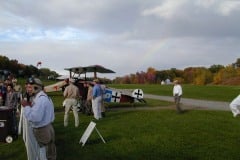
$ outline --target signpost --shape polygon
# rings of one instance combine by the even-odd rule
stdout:
[[[91,121],[84,133],[81,138],[79,142],[80,145],[82,142],[82,146],[84,146],[87,140],[90,136],[93,130],[95,129],[100,137],[104,143],[106,143],[99,131],[98,131],[96,127],[96,123]]]

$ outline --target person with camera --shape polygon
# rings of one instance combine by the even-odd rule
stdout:
[[[32,101],[27,101],[29,100],[23,99],[21,103],[23,107],[23,113],[25,117],[32,125],[33,129],[33,133],[40,147],[40,150],[45,148],[46,152],[46,156],[48,160],[56,160],[56,154],[55,137],[55,133],[52,124],[55,118],[54,111],[54,106],[52,101],[46,94],[43,90],[43,85],[40,79],[36,78],[29,78],[26,83],[26,90],[33,93],[29,93],[34,97],[32,97]]]

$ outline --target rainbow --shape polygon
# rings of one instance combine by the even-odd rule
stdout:
[[[146,62],[150,61],[155,58],[157,57],[155,55],[162,53],[160,51],[163,49],[168,47],[168,38],[163,38],[161,39],[155,43],[151,45],[151,46],[143,55],[140,62],[141,64],[145,64],[143,63]]]

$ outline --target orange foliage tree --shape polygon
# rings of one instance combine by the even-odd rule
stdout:
[[[238,69],[231,65],[228,66],[222,69],[214,76],[213,81],[214,84],[220,84],[227,80],[231,78],[236,77],[240,74],[237,73],[239,72]]]

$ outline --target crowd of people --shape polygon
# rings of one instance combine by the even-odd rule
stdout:
[[[13,77],[13,78],[10,77],[5,80],[0,80],[0,106],[6,106],[12,108],[16,111],[18,110],[21,95],[22,91],[22,86],[17,84],[17,79]]]
[[[21,85],[18,85],[17,80],[15,77],[6,79],[5,81],[0,81],[0,106],[6,106],[13,109],[14,119],[16,124],[16,114],[20,108],[18,107],[22,106],[23,113],[25,118],[30,122],[31,122],[32,132],[40,148],[44,148],[46,158],[55,160],[57,155],[56,151],[55,140],[55,132],[52,124],[55,118],[54,109],[54,105],[51,99],[47,95],[44,91],[44,86],[40,79],[32,77],[28,79],[25,84],[24,95]],[[72,110],[74,115],[75,123],[75,127],[79,127],[79,117],[77,108],[79,103],[86,108],[90,109],[93,114],[93,116],[97,121],[105,116],[104,98],[104,94],[106,86],[100,83],[99,79],[94,79],[93,82],[85,82],[87,81],[79,82],[74,79],[68,79],[67,83],[68,82],[63,91],[64,100],[63,104],[65,108],[64,121],[63,126],[68,127],[69,115],[70,110]],[[183,94],[182,86],[181,86],[179,81],[175,79],[173,89],[173,95],[177,113],[182,113],[183,111],[180,105],[181,98]],[[232,110],[234,117],[240,115],[240,95],[230,103],[230,109]]]
[[[17,114],[22,107],[22,111],[25,118],[31,126],[32,130],[32,134],[34,135],[36,142],[39,146],[40,153],[42,149],[47,159],[56,159],[55,133],[52,124],[55,118],[54,109],[54,104],[44,91],[44,86],[40,79],[32,77],[27,79],[24,90],[17,82],[17,79],[13,77],[9,77],[4,81],[0,81],[0,106],[5,106],[13,109],[14,121],[16,134],[17,132]],[[103,103],[104,85],[100,85],[100,81],[98,79],[94,79],[93,82],[76,82],[75,79],[68,79],[67,83],[68,82],[63,91],[64,103],[65,108],[64,121],[64,126],[67,127],[68,125],[69,113],[71,109],[74,115],[75,121],[75,127],[79,127],[78,105],[80,101],[82,106],[89,110],[93,115],[93,117],[97,120],[105,116],[105,108]]]
[[[100,83],[99,79],[94,79],[93,82],[83,82],[79,83],[73,79],[68,79],[67,82],[68,82],[63,91],[63,95],[65,99],[63,104],[65,108],[64,121],[64,126],[68,126],[68,115],[71,108],[74,114],[75,120],[75,126],[78,127],[79,123],[77,111],[78,113],[80,104],[82,111],[90,115],[93,114],[94,118],[98,120],[99,119],[105,116],[105,110],[103,98],[105,87],[106,86]],[[22,97],[29,99],[31,96],[28,95],[27,86],[27,82],[24,89],[18,83],[16,78],[10,76],[5,80],[0,80],[0,106],[6,106],[14,109],[15,114],[19,112],[21,106],[20,102]]]
[[[20,103],[20,99],[22,91],[21,85],[18,85],[17,83],[17,79],[13,77],[10,77],[4,81],[0,80],[0,106],[3,106],[8,108],[8,109],[12,111],[8,113],[11,113],[10,117],[12,117],[11,121],[12,123],[11,128],[11,132],[13,137],[16,138],[18,137],[17,130],[18,130],[17,119],[17,115],[19,115]]]
[[[13,124],[11,124],[12,130],[11,132],[16,136],[18,135],[18,127],[17,116],[22,106],[23,107],[22,112],[24,116],[30,123],[31,131],[35,138],[36,143],[38,144],[40,148],[39,152],[43,151],[42,152],[42,159],[51,159],[55,160],[56,157],[55,136],[54,130],[52,124],[54,120],[54,106],[51,100],[44,91],[42,82],[38,79],[33,77],[29,78],[25,84],[24,94],[22,87],[17,83],[17,79],[11,76],[10,76],[5,80],[0,82],[0,105],[8,108],[12,110],[12,118]],[[34,155],[35,157],[40,156],[38,155]],[[29,144],[25,147],[28,147],[30,143]],[[29,133],[26,134],[29,135]]]
[[[79,122],[78,109],[80,105],[81,111],[86,113],[90,115],[90,114],[94,114],[93,115],[96,120],[102,119],[100,118],[105,117],[104,96],[105,85],[101,84],[100,83],[99,79],[94,79],[93,82],[81,81],[82,82],[77,81],[74,79],[68,79],[68,84],[65,88],[63,94],[64,98],[63,105],[65,107],[64,122],[64,126],[67,127],[68,125],[69,113],[71,109],[73,112],[74,117],[75,121],[75,127],[79,127]]]

